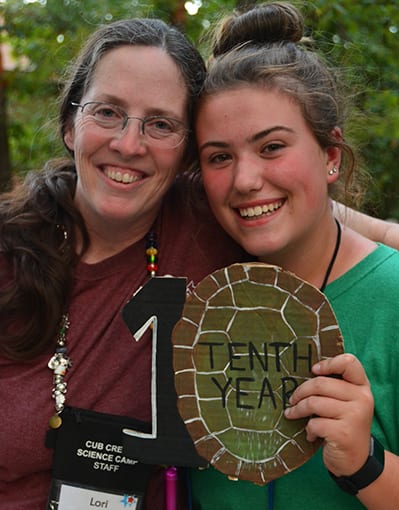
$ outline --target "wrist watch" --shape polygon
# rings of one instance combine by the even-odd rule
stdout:
[[[332,478],[342,490],[352,495],[356,495],[358,491],[366,487],[377,479],[383,471],[384,467],[384,448],[374,436],[371,435],[369,455],[364,465],[357,472],[350,476],[336,476],[329,471],[329,473]]]

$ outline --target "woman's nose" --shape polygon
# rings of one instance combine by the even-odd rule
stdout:
[[[139,154],[145,154],[147,150],[147,146],[145,136],[142,132],[141,123],[140,119],[130,117],[124,127],[113,134],[110,143],[111,149],[119,151],[122,154],[129,156]]]

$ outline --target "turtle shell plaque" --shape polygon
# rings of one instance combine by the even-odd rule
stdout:
[[[305,429],[307,420],[288,420],[283,416],[290,396],[298,385],[312,377],[311,366],[317,361],[343,352],[343,340],[333,312],[324,294],[316,288],[281,268],[260,263],[243,263],[220,269],[203,279],[186,301],[181,318],[174,327],[172,338],[174,370],[179,412],[199,454],[218,470],[234,479],[244,479],[262,485],[285,474],[306,462],[319,448],[321,441],[307,442]]]

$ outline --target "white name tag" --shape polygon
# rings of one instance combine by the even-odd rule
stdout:
[[[92,510],[96,509],[119,510],[123,509],[136,510],[138,503],[138,497],[130,494],[114,494],[62,484],[59,497],[58,510]]]

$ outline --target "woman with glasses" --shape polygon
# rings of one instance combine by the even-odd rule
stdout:
[[[196,132],[203,183],[213,212],[228,233],[259,261],[279,265],[326,293],[337,317],[343,336],[346,353],[313,365],[314,377],[306,381],[295,390],[284,413],[288,421],[309,418],[306,427],[307,441],[323,440],[322,448],[299,468],[290,470],[290,452],[275,457],[275,463],[286,468],[287,474],[261,487],[244,481],[232,482],[213,468],[192,472],[194,508],[198,510],[230,510],[248,508],[253,510],[344,509],[394,510],[399,507],[399,425],[398,414],[399,404],[397,360],[398,356],[399,255],[397,251],[370,241],[339,222],[334,216],[329,195],[350,196],[361,191],[353,173],[357,167],[354,151],[345,138],[346,112],[344,100],[336,77],[316,51],[310,50],[303,39],[304,25],[299,11],[290,3],[275,2],[257,6],[242,15],[231,16],[222,22],[214,43],[214,54],[197,107]],[[270,460],[266,451],[262,459]],[[215,454],[215,465],[220,459]]]
[[[154,275],[188,276],[189,287],[215,269],[238,259],[242,254],[210,217],[191,214],[186,202],[188,183],[175,176],[188,168],[195,155],[191,126],[193,102],[202,85],[205,72],[203,59],[180,32],[153,18],[119,21],[99,28],[86,44],[71,69],[61,99],[59,120],[61,136],[71,157],[47,163],[43,171],[30,174],[22,184],[1,197],[0,320],[0,398],[2,413],[0,440],[0,509],[41,510],[47,508],[72,508],[119,507],[155,510],[164,508],[163,486],[150,485],[143,503],[149,470],[123,454],[121,427],[115,432],[113,422],[139,429],[151,421],[152,350],[150,333],[136,341],[120,313],[128,301]]]

